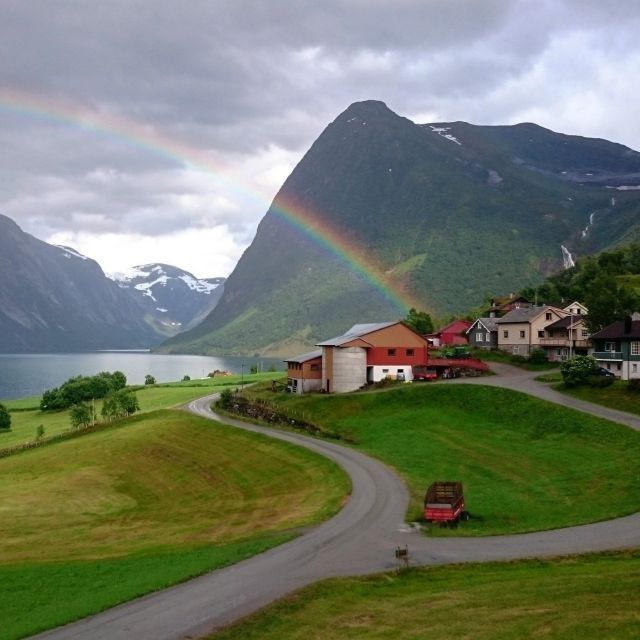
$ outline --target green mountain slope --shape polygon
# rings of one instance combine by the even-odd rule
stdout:
[[[486,294],[532,286],[563,266],[561,244],[571,253],[591,252],[617,242],[640,221],[640,191],[612,189],[640,177],[640,154],[611,142],[561,135],[531,124],[508,127],[479,127],[464,123],[416,124],[393,113],[380,101],[354,103],[326,128],[288,178],[258,228],[257,235],[228,280],[221,302],[200,326],[163,344],[163,351],[209,353],[288,353],[340,332],[353,323],[397,319],[405,310],[391,303],[366,277],[359,276],[340,255],[347,246],[353,257],[376,265],[376,274],[385,287],[401,294],[406,301],[438,314],[462,311],[479,303]],[[310,224],[331,232],[342,248],[333,252],[302,228]]]

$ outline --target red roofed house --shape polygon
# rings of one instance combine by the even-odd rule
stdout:
[[[435,348],[443,345],[464,345],[468,344],[467,332],[474,323],[467,320],[455,320],[438,331],[437,333],[429,334],[426,337]]]
[[[426,366],[428,357],[428,344],[426,339],[402,322],[356,324],[344,334],[317,344],[322,350],[322,389],[326,392],[346,392],[355,390],[369,383],[376,382],[388,377],[409,381],[413,379],[412,370],[413,365]]]

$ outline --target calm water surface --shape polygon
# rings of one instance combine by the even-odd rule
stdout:
[[[58,386],[70,377],[78,375],[94,375],[101,371],[123,371],[129,384],[142,384],[147,373],[153,375],[159,383],[180,380],[187,374],[193,379],[205,377],[209,372],[218,369],[240,374],[244,366],[244,371],[249,372],[251,366],[256,365],[265,372],[273,363],[279,372],[284,369],[283,360],[276,358],[234,357],[221,357],[182,355],[164,355],[145,352],[93,352],[91,353],[59,354],[0,354],[0,399],[9,399],[42,394],[44,390]]]

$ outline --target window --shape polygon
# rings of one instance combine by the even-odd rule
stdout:
[[[635,363],[633,364],[632,365],[632,371],[633,373],[637,373],[637,364]]]
[[[485,340],[486,342],[490,342],[490,333],[487,332],[485,335]]]
[[[621,363],[617,363],[617,371],[620,371],[621,369]]]
[[[388,356],[395,356],[396,354],[396,349],[388,349],[387,352]]]
[[[540,330],[542,331],[538,331],[538,338],[543,338],[545,337],[545,333],[544,330]]]
[[[547,321],[552,320],[552,313],[548,312],[547,312],[545,316]]]
[[[525,338],[525,332],[526,331],[522,330],[520,332],[520,338]]]
[[[389,369],[382,369],[382,373],[384,374],[388,374],[389,373]]]
[[[588,329],[583,328],[581,331],[581,334],[582,338],[588,338],[589,334],[589,333]]]
[[[320,365],[318,364],[314,364],[310,365],[310,370],[313,371],[319,371],[320,369]]]
[[[398,368],[397,371],[398,374],[402,374],[404,373],[404,369],[402,368]]]
[[[504,338],[508,338],[509,336],[509,332],[508,330],[504,330],[503,332],[503,336]]]
[[[636,341],[632,342],[631,343],[631,355],[636,355],[634,356],[640,355],[640,342]]]
[[[613,342],[605,342],[605,345],[604,350],[607,352],[615,352],[615,343]]]
[[[512,351],[514,354],[518,354],[519,352],[519,346],[514,346]]]
[[[476,342],[483,342],[484,340],[484,335],[482,332],[478,332],[477,334],[476,332]]]
[[[410,348],[406,349],[406,355],[409,357],[413,357],[414,355],[414,349]]]

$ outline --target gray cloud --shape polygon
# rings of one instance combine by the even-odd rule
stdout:
[[[5,0],[0,9],[0,210],[40,238],[68,232],[139,234],[159,238],[187,229],[224,228],[235,243],[238,256],[282,179],[327,124],[355,100],[379,98],[400,114],[419,119],[464,120],[489,125],[530,119],[564,132],[610,138],[639,149],[640,127],[634,110],[638,100],[634,79],[640,60],[640,5],[632,0],[606,5],[598,0],[400,0],[334,0],[293,2],[192,0],[186,4],[159,0],[88,2],[77,0]]]

